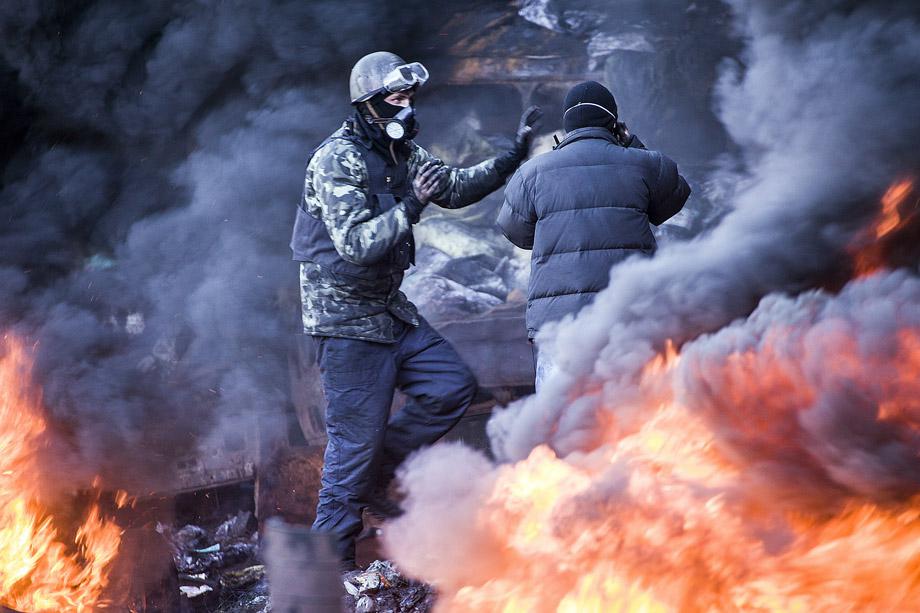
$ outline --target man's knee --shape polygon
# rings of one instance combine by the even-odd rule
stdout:
[[[454,377],[450,384],[446,386],[442,397],[442,401],[445,407],[449,410],[465,410],[472,402],[476,394],[478,387],[477,381],[471,371],[465,365],[456,372]]]

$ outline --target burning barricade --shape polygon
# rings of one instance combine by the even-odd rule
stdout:
[[[99,503],[92,503],[83,508],[76,519],[70,519],[71,512],[55,516],[53,503],[43,503],[42,478],[44,469],[41,463],[42,455],[48,448],[47,424],[42,414],[40,396],[31,384],[31,365],[27,351],[17,339],[6,335],[0,342],[0,605],[30,613],[69,611],[88,611],[106,602],[103,595],[108,582],[112,563],[119,551],[122,530],[102,514]]]

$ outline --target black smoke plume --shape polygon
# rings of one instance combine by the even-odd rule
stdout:
[[[160,487],[168,483],[169,468],[177,456],[192,452],[199,435],[244,427],[233,416],[250,416],[288,403],[288,347],[298,330],[297,277],[287,246],[307,154],[348,114],[348,72],[357,57],[384,48],[427,62],[437,54],[428,40],[447,15],[425,2],[281,1],[266,3],[212,1],[137,3],[104,0],[95,2],[11,1],[0,6],[0,83],[2,107],[0,167],[0,326],[35,345],[36,376],[55,427],[65,435],[61,479],[85,482],[98,472],[110,486]]]

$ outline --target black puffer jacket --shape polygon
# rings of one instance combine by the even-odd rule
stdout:
[[[533,158],[518,169],[506,186],[504,203],[497,221],[507,238],[519,247],[533,250],[527,314],[528,335],[532,338],[544,324],[580,310],[592,300],[595,294],[608,285],[611,266],[636,253],[652,254],[657,246],[648,223],[659,225],[680,211],[690,194],[690,188],[671,159],[658,152],[621,146],[606,128],[587,127],[571,131],[555,150]]]

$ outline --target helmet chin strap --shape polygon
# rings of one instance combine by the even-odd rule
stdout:
[[[370,101],[365,101],[367,102],[362,103],[371,115],[370,119],[374,122],[382,121],[382,119]]]

